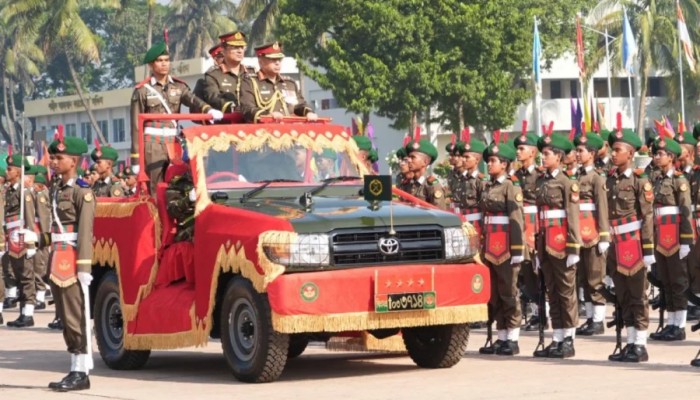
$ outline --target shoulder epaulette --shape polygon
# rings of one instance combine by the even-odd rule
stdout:
[[[171,76],[171,77],[173,81],[187,85],[187,81],[186,83],[185,81],[175,77]]]
[[[685,176],[684,172],[677,170],[675,170],[674,175],[677,177],[685,177]]]
[[[511,175],[510,178],[510,180],[514,186],[520,186],[520,181],[518,177],[514,175]]]
[[[426,179],[427,183],[428,183],[432,185],[436,182],[436,178],[435,177],[431,175],[432,176],[430,176]]]
[[[76,181],[77,185],[82,188],[89,188],[90,186],[88,183],[81,178],[77,178]]]
[[[150,81],[151,77],[147,77],[142,81],[138,83],[135,87],[137,89],[142,87],[147,83]]]

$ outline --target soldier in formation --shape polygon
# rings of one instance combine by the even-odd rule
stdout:
[[[428,174],[427,167],[433,163],[437,157],[437,150],[428,139],[420,139],[408,144],[405,149],[408,155],[408,170],[413,175],[411,179],[403,181],[399,186],[400,189],[420,199],[443,209],[447,208],[444,189],[436,177]]]

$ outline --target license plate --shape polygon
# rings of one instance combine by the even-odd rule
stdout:
[[[436,294],[433,290],[428,292],[403,293],[379,294],[375,295],[375,311],[379,313],[418,310],[430,310],[436,308]]]

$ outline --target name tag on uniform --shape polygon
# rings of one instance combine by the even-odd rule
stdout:
[[[261,89],[260,92],[261,95],[269,96],[271,93],[271,91],[269,89],[265,88],[266,89]]]
[[[153,99],[153,98],[157,99],[159,95],[155,94],[149,92],[146,97],[148,98],[146,99]]]
[[[176,97],[181,95],[181,93],[182,93],[180,89],[174,89],[169,91],[169,95],[172,97]]]
[[[231,83],[226,80],[224,80],[221,84],[222,88],[224,86],[232,86],[232,83]]]

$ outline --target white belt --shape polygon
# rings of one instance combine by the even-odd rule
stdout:
[[[541,213],[542,218],[545,219],[566,218],[566,210],[556,209],[554,210],[546,210],[542,212]]]
[[[536,214],[537,212],[537,206],[524,206],[523,209],[523,213],[526,214]]]
[[[596,205],[593,203],[580,203],[579,207],[580,211],[595,211],[596,209]]]
[[[52,242],[66,242],[77,241],[78,237],[78,233],[77,232],[74,232],[70,233],[53,233],[51,234],[51,238]]]
[[[696,211],[697,209],[697,205],[691,205],[690,207],[691,211]]]
[[[612,228],[613,233],[620,235],[623,234],[639,230],[641,229],[641,221],[635,221],[633,222],[632,222],[617,226],[613,227]]]
[[[465,220],[468,221],[478,221],[482,219],[482,213],[473,213],[471,214],[465,214]]]
[[[164,128],[146,127],[144,131],[144,133],[149,135],[156,136],[161,136],[166,137],[177,136],[177,129],[173,128]]]
[[[660,207],[655,209],[654,211],[654,215],[656,216],[677,215],[681,212],[680,211],[679,207],[675,206],[666,206],[664,207]]]
[[[21,220],[17,220],[15,221],[7,222],[5,225],[6,229],[10,230],[13,229],[19,228],[21,226],[22,222]]]
[[[509,217],[505,216],[488,216],[484,219],[486,224],[505,225],[509,224]]]

